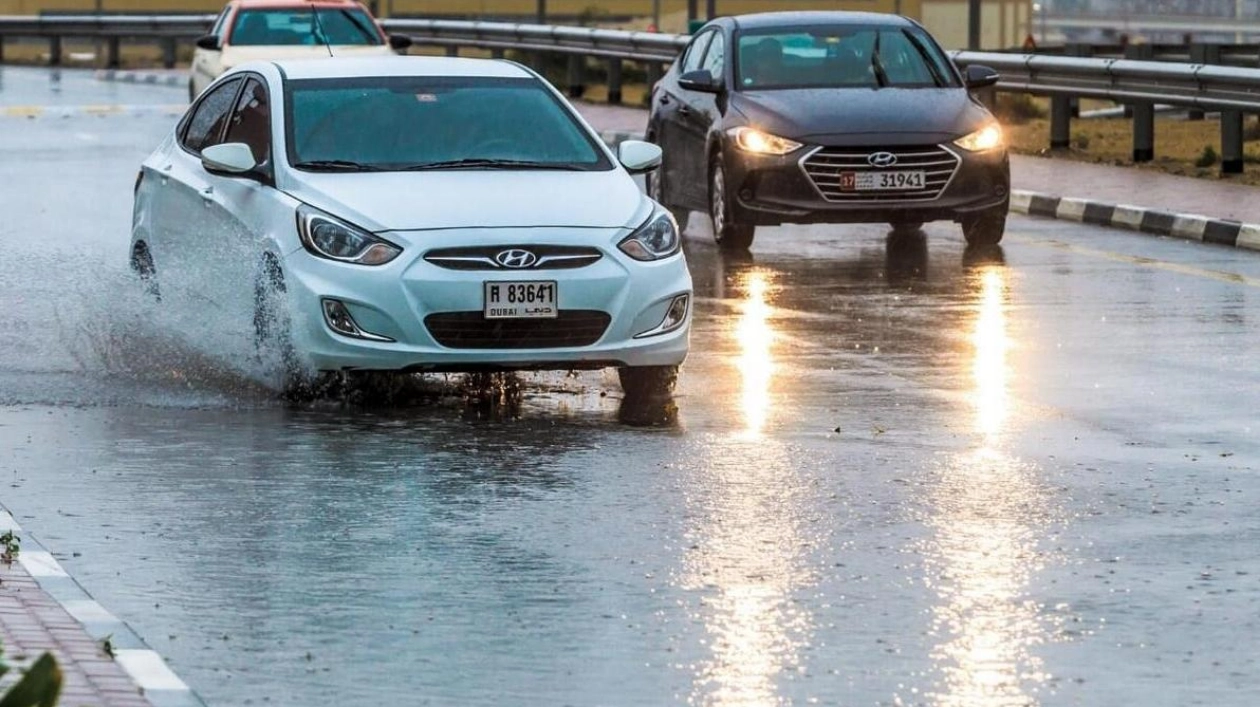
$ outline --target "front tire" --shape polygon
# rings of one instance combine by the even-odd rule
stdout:
[[[730,203],[723,160],[720,153],[715,153],[710,163],[709,177],[710,189],[710,213],[715,241],[723,250],[734,251],[744,251],[749,249],[755,237],[755,225],[735,223],[732,216],[732,204]]]
[[[965,240],[969,246],[990,246],[998,244],[1003,239],[1007,213],[1007,206],[1003,205],[982,212],[978,214],[966,217],[962,221],[962,228]]]
[[[634,366],[618,368],[619,380],[626,399],[637,400],[667,398],[673,395],[679,372],[679,365],[667,365],[665,366]]]
[[[131,268],[141,283],[146,294],[156,301],[161,301],[160,291],[156,273],[156,268],[151,254],[148,248],[142,241],[134,246],[130,263]]]
[[[279,265],[273,258],[265,258],[255,278],[253,322],[256,348],[260,358],[268,368],[279,371],[281,396],[288,400],[300,400],[312,397],[314,393],[315,381],[302,366],[292,341],[292,321],[287,302],[284,275]]]

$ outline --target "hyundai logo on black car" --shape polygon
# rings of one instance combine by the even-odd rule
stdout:
[[[755,227],[793,223],[890,223],[895,232],[916,233],[925,221],[959,221],[968,245],[997,244],[1003,236],[1009,199],[1009,164],[1000,124],[972,92],[998,82],[994,70],[973,64],[962,73],[921,24],[897,15],[853,12],[780,12],[717,18],[702,27],[653,92],[647,137],[664,148],[663,168],[648,177],[649,192],[684,224],[692,210],[709,213],[717,242],[725,249],[745,250],[753,243]]]

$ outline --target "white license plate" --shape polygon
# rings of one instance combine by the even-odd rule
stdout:
[[[535,318],[555,318],[558,314],[557,282],[553,281],[485,281],[484,286],[484,316],[488,319]]]
[[[892,171],[890,172],[843,172],[839,173],[840,191],[886,191],[919,190],[925,189],[925,171]]]

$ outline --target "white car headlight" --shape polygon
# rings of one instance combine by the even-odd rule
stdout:
[[[373,266],[390,262],[402,252],[401,248],[354,226],[313,208],[303,205],[298,208],[297,215],[298,231],[304,247],[314,255],[337,261]]]
[[[954,141],[954,144],[969,151],[980,152],[991,150],[1003,146],[1004,142],[1002,130],[998,123],[990,123],[975,131]]]
[[[739,148],[745,151],[760,154],[781,156],[792,152],[801,147],[801,143],[746,126],[730,128],[727,133]]]
[[[652,261],[672,256],[680,250],[681,240],[675,220],[668,211],[655,211],[646,223],[619,243],[619,248],[630,257],[640,261]]]

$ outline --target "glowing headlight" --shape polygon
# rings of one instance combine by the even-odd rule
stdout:
[[[619,248],[635,260],[648,261],[658,260],[676,254],[680,248],[681,240],[674,218],[666,211],[658,211],[651,216],[646,223],[619,243]]]
[[[801,143],[777,136],[749,127],[744,126],[728,129],[728,135],[733,138],[737,146],[742,150],[759,154],[776,155],[785,155],[801,147]]]
[[[339,261],[367,265],[380,265],[390,262],[401,253],[401,248],[349,224],[310,207],[300,206],[297,212],[298,231],[303,244],[308,251],[317,256]]]
[[[965,136],[954,141],[954,144],[967,150],[975,152],[988,151],[1002,146],[1004,142],[1001,127],[995,123],[991,123]]]

